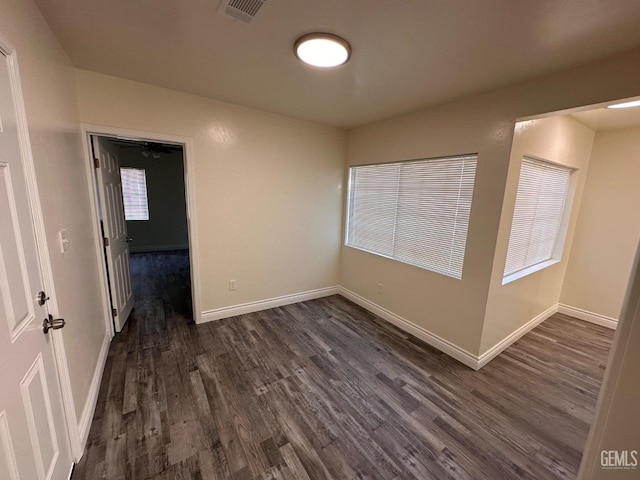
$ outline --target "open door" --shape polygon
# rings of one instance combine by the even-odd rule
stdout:
[[[26,133],[26,127],[18,124],[19,90],[15,84],[16,80],[13,59],[0,51],[0,478],[13,480],[28,479],[67,480],[72,462],[51,336],[63,334],[58,329],[64,326],[64,321],[50,317],[41,266],[49,260],[40,253],[47,245],[37,245],[35,211],[39,204],[29,200],[37,197],[31,159],[20,147],[19,132]]]
[[[125,222],[121,181],[117,147],[113,146],[105,139],[98,136],[91,136],[96,171],[96,175],[104,240],[104,244],[111,301],[113,311],[115,332],[120,332],[132,310],[134,305],[134,300],[131,283],[128,240]]]

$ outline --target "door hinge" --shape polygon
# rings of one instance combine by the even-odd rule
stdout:
[[[109,239],[106,237],[104,237],[103,240],[104,246],[107,247],[110,245]]]
[[[112,308],[112,315],[113,317],[117,317],[118,315],[118,313],[116,309],[114,308]]]
[[[96,168],[100,168],[100,162],[98,158],[94,158],[94,167]]]

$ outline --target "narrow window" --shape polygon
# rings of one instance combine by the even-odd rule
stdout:
[[[559,237],[565,214],[565,208],[572,169],[540,160],[524,157],[522,162],[512,226],[511,230],[503,282],[504,283],[545,267],[560,260],[562,247],[559,243]]]
[[[149,220],[149,215],[147,193],[146,177],[145,170],[136,168],[122,167],[120,172],[122,183],[123,200],[125,215],[125,220]]]
[[[346,245],[412,265],[460,279],[462,275],[464,257],[477,161],[477,155],[443,158],[350,167],[346,237]]]

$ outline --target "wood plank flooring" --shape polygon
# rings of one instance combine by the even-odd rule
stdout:
[[[118,479],[236,479],[318,480],[323,479],[453,479],[476,480],[575,478],[590,424],[612,338],[612,331],[557,314],[508,349],[478,373],[473,371],[339,296],[325,298],[196,326],[191,322],[187,256],[179,253],[137,256],[132,263],[136,297],[136,308],[123,332],[117,335],[111,346],[86,451],[74,472],[73,480]]]

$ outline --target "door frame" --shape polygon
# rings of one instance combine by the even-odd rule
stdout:
[[[36,249],[44,287],[49,298],[47,307],[51,315],[59,318],[60,312],[56,292],[54,278],[48,246],[45,226],[39,192],[22,88],[22,84],[19,73],[17,48],[0,32],[0,49],[7,59],[11,87],[13,96],[17,122],[17,131],[20,154],[23,165],[32,223],[34,228]],[[57,378],[51,380],[58,384],[61,394],[61,400],[65,417],[64,422],[65,426],[64,439],[68,442],[73,460],[78,461],[82,454],[83,449],[80,443],[78,424],[62,331],[54,331],[50,333],[52,349],[55,361],[54,369]],[[73,469],[73,464],[69,467]]]
[[[87,182],[90,193],[90,206],[92,213],[92,225],[95,241],[95,254],[99,261],[103,308],[105,315],[106,328],[112,339],[115,334],[109,297],[109,285],[104,257],[98,200],[98,193],[95,179],[94,164],[90,136],[94,135],[160,143],[170,143],[182,146],[183,154],[185,197],[189,246],[192,305],[195,324],[199,323],[201,315],[200,303],[199,262],[199,252],[197,238],[195,186],[195,177],[193,155],[193,140],[189,137],[185,137],[138,130],[82,123],[81,127],[83,147],[85,154],[85,165]]]

